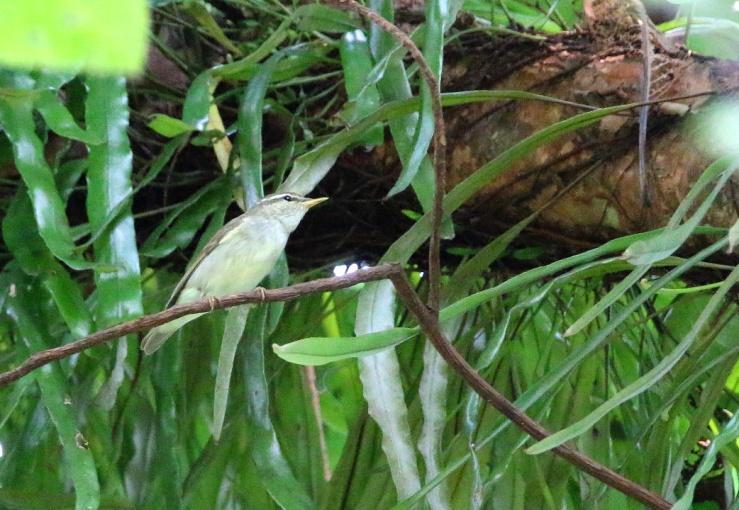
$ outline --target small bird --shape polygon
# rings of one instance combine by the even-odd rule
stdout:
[[[254,289],[271,270],[285,247],[289,236],[297,227],[308,210],[315,205],[324,202],[327,198],[307,198],[294,193],[279,193],[267,196],[250,208],[245,213],[230,221],[215,233],[175,287],[166,307],[188,303],[209,297],[215,297]],[[172,335],[185,324],[199,317],[201,313],[188,315],[154,328],[142,339],[141,348],[147,355],[154,353]]]

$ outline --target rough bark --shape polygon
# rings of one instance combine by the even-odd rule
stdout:
[[[699,143],[690,120],[715,96],[735,94],[739,81],[739,63],[695,56],[678,44],[665,39],[650,27],[653,50],[651,100],[700,95],[650,107],[647,144],[647,165],[651,204],[644,208],[638,193],[638,111],[606,118],[596,124],[541,147],[481,190],[456,218],[463,237],[466,231],[493,233],[535,211],[575,180],[582,179],[569,192],[541,213],[534,229],[548,239],[573,247],[664,225],[699,175],[717,157],[709,145]],[[640,101],[642,64],[639,22],[616,1],[586,2],[587,26],[574,32],[556,35],[541,41],[511,36],[492,36],[481,31],[461,38],[447,48],[443,90],[506,89],[524,90],[598,107]],[[472,104],[445,110],[449,143],[448,187],[452,187],[489,160],[528,135],[582,111],[574,107],[532,101],[498,102]],[[324,186],[341,201],[381,195],[399,171],[399,163],[391,144],[367,154],[356,151],[343,158]],[[412,203],[401,200],[388,201],[380,214],[354,202],[322,219],[347,225],[347,242],[331,239],[340,245],[366,247],[392,238],[403,225],[399,210]],[[735,177],[721,194],[704,223],[728,227],[736,221],[739,208],[739,180]],[[348,227],[357,220],[361,226]],[[341,214],[351,214],[347,222]],[[365,184],[348,186],[359,181]]]

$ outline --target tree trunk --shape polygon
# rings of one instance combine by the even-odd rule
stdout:
[[[652,47],[650,99],[665,101],[649,107],[646,164],[648,191],[646,206],[639,193],[638,109],[609,117],[576,132],[559,137],[511,166],[503,175],[488,184],[454,218],[461,236],[490,235],[549,204],[539,215],[531,232],[566,247],[581,247],[618,236],[663,226],[701,173],[718,156],[709,144],[702,144],[692,121],[704,104],[739,87],[739,63],[695,56],[678,44],[668,41],[650,25]],[[443,91],[486,89],[523,90],[586,105],[601,107],[640,101],[643,63],[640,23],[614,1],[586,1],[587,28],[540,39],[474,32],[459,38],[446,48]],[[340,205],[313,219],[323,225],[345,226],[342,239],[332,239],[327,254],[339,246],[356,248],[360,258],[388,243],[409,224],[400,211],[404,208],[416,208],[407,197],[387,201],[381,212],[358,200],[384,195],[401,168],[393,147],[388,144],[366,154],[358,150],[343,157],[324,185],[330,194],[337,197]],[[586,110],[577,107],[536,101],[494,101],[445,109],[448,136],[448,183],[450,189],[483,165],[522,139],[554,123]],[[725,187],[703,223],[727,227],[736,222],[739,205],[739,179],[735,176]],[[313,224],[307,234],[314,238],[324,231]],[[473,21],[457,20],[467,29]]]

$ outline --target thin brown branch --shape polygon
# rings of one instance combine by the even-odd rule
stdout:
[[[316,424],[319,443],[319,448],[322,464],[324,481],[331,482],[332,474],[327,445],[324,431],[319,391],[316,382],[316,374],[314,366],[304,366],[302,372],[303,376],[305,380],[304,383],[307,387],[310,395],[311,406]]]
[[[421,301],[403,272],[393,273],[390,277],[399,295],[407,307],[416,317],[422,330],[445,360],[465,381],[475,392],[509,419],[517,426],[533,438],[540,440],[550,435],[547,430],[517,407],[483,379],[476,372],[447,340],[441,331],[437,320]],[[562,445],[553,449],[552,451],[579,469],[589,474],[608,485],[652,508],[662,510],[669,510],[672,505],[661,497],[567,445]]]
[[[38,368],[47,364],[128,334],[153,328],[188,314],[199,313],[251,303],[289,301],[311,293],[335,290],[349,287],[359,283],[381,280],[403,271],[398,264],[385,264],[371,268],[367,268],[341,276],[320,279],[272,290],[257,289],[247,292],[229,295],[216,299],[207,299],[173,307],[157,313],[145,316],[99,331],[81,339],[61,346],[40,351],[33,354],[17,367],[0,374],[0,387],[18,379]]]
[[[411,56],[418,65],[420,74],[427,85],[430,93],[435,127],[433,141],[434,155],[433,159],[435,179],[433,206],[431,214],[431,230],[428,259],[429,263],[429,291],[428,306],[437,319],[440,304],[441,286],[441,271],[440,252],[441,228],[443,212],[443,202],[446,186],[446,137],[439,83],[420,50],[407,34],[395,25],[372,10],[358,3],[354,0],[329,0],[326,2],[339,8],[352,11],[372,22],[394,37],[398,43],[408,50]]]

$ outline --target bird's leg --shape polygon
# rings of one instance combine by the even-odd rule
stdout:
[[[259,293],[261,302],[265,302],[266,300],[266,290],[264,287],[258,286],[253,290],[260,292]]]
[[[210,310],[211,312],[215,310],[216,308],[220,303],[219,299],[217,297],[213,296],[208,296],[208,301],[210,305]]]

